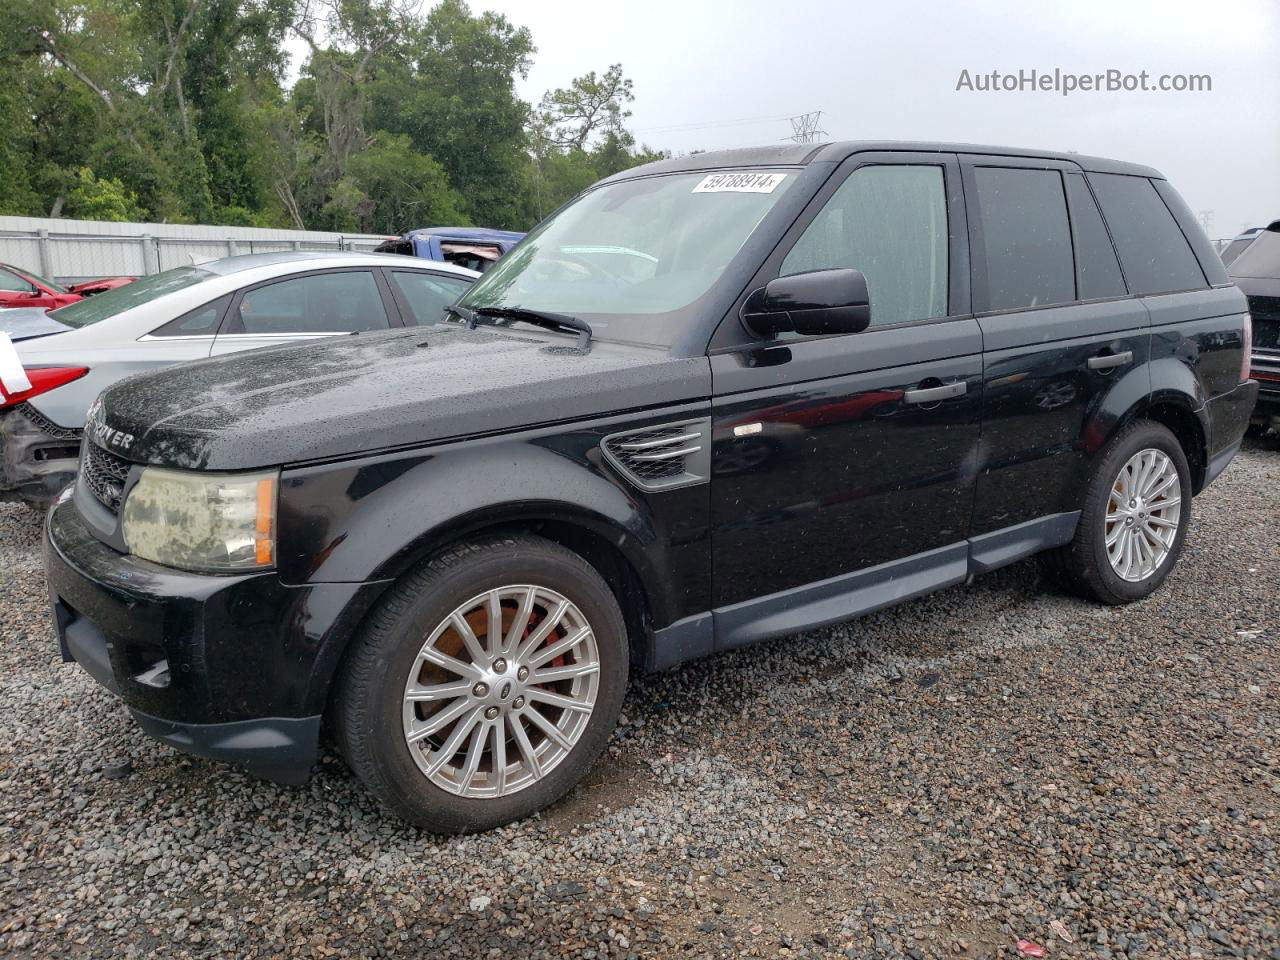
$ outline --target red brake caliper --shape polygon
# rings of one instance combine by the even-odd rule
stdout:
[[[555,667],[564,666],[567,661],[565,655],[561,654],[551,660],[548,666]],[[541,622],[542,618],[540,615],[536,621],[531,619],[530,623],[525,629],[523,639],[527,639],[531,629],[535,628]],[[540,646],[545,647],[558,638],[554,638],[549,634]]]

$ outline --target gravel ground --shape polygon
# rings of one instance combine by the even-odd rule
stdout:
[[[1200,500],[1184,559],[1164,589],[1138,606],[1109,610],[1047,591],[1032,562],[856,622],[770,643],[633,683],[620,732],[586,784],[541,817],[481,836],[437,839],[385,818],[331,753],[305,789],[281,788],[172,751],[140,735],[121,707],[74,666],[60,664],[47,619],[35,513],[0,505],[0,951],[23,956],[315,956],[541,957],[685,956],[1012,957],[1025,938],[1055,957],[1280,957],[1280,498],[1280,446],[1254,443]]]

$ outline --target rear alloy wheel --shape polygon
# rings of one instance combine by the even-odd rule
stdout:
[[[1042,555],[1042,566],[1053,578],[1075,592],[1108,604],[1122,604],[1145,598],[1163,582],[1179,558],[1191,517],[1191,480],[1186,455],[1176,437],[1164,425],[1140,419],[1122,428],[1095,457],[1075,535],[1071,543]]]
[[[333,726],[340,749],[354,772],[389,809],[411,822],[439,832],[467,832],[491,828],[534,813],[561,797],[583,776],[602,751],[616,723],[627,684],[628,646],[622,612],[609,586],[581,557],[547,540],[523,537],[463,544],[437,556],[396,585],[380,605],[343,667],[334,700]]]
[[[1156,572],[1168,556],[1180,527],[1182,504],[1182,489],[1177,470],[1170,457],[1158,449],[1147,448],[1133,455],[1121,469],[1111,489],[1105,520],[1105,541],[1112,569],[1122,580],[1140,583]]]

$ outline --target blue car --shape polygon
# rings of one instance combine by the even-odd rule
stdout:
[[[450,263],[483,273],[524,237],[525,233],[472,227],[430,227],[410,231],[397,238],[389,239],[375,248],[377,252],[394,253]]]

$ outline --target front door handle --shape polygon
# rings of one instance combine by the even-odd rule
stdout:
[[[911,404],[928,404],[965,395],[967,391],[967,381],[962,380],[934,387],[924,387],[904,392],[904,402]]]
[[[1087,362],[1088,368],[1092,370],[1106,370],[1126,365],[1132,361],[1133,356],[1132,351],[1124,351],[1118,353],[1106,354],[1090,357]]]

